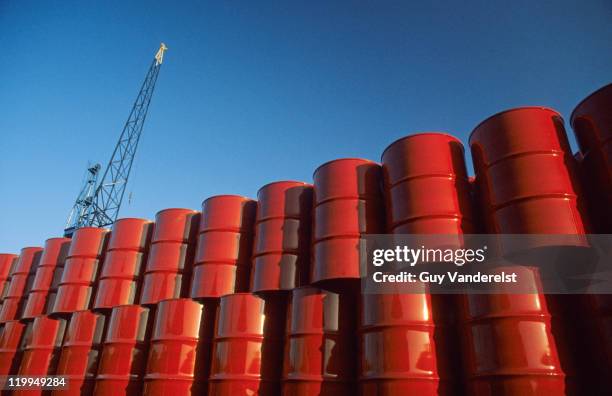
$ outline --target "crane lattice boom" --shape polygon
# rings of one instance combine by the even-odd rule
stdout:
[[[114,223],[118,215],[146,117],[163,59],[167,47],[162,43],[151,64],[144,81],[109,162],[96,188],[83,189],[73,207],[66,225],[65,234],[70,236],[76,229],[86,226],[103,227]]]

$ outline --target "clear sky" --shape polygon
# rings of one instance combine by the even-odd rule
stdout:
[[[158,210],[169,207],[199,208],[202,200],[214,194],[233,193],[255,197],[259,187],[271,181],[291,179],[311,181],[313,169],[327,160],[350,156],[379,160],[383,149],[396,138],[419,131],[447,131],[465,140],[476,123],[501,110],[522,105],[543,105],[555,108],[567,118],[575,105],[587,94],[612,80],[612,4],[609,0],[571,1],[466,1],[398,2],[310,1],[306,2],[48,1],[0,0],[0,252],[17,252],[23,246],[42,245],[47,237],[59,236],[80,187],[88,161],[107,162],[153,56],[161,40],[170,47],[163,64],[128,189],[132,194],[132,203],[124,202],[121,215],[153,218]]]

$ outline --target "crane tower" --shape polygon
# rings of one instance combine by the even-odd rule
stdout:
[[[74,204],[67,220],[64,232],[65,236],[71,236],[76,229],[87,226],[102,227],[112,224],[117,218],[123,198],[137,148],[163,59],[164,53],[168,48],[162,42],[151,64],[141,88],[110,159],[98,183],[98,175],[101,169],[99,164],[88,168],[89,175]]]

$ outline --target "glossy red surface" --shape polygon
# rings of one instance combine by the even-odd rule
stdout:
[[[322,281],[335,280],[358,279],[360,276],[359,268],[360,252],[360,238],[352,237],[354,238],[338,238],[330,239],[318,242],[313,245],[313,265],[311,269],[311,278],[313,282]]]
[[[315,242],[325,239],[337,237],[359,237],[363,234],[369,233],[371,234],[382,233],[384,230],[384,222],[381,216],[381,210],[379,205],[374,205],[371,201],[356,199],[343,199],[341,200],[333,200],[325,202],[315,207],[314,215],[315,217],[313,238]]]
[[[448,393],[447,384],[439,378],[434,337],[434,324],[432,316],[430,295],[424,294],[389,294],[381,295],[363,294],[362,301],[360,327],[361,362],[360,371],[360,391],[364,394],[374,394],[387,395],[404,394],[435,395]]]
[[[6,297],[3,299],[2,306],[0,309],[0,324],[19,318],[18,312],[22,309],[22,297]]]
[[[311,238],[311,219],[313,190],[312,186],[301,182],[283,181],[268,184],[258,191],[257,223],[255,229],[255,238],[252,263],[251,292],[272,293],[287,291],[304,284],[308,284]]]
[[[345,158],[327,162],[316,169],[313,176],[314,182],[314,203],[317,205],[331,199],[351,198],[374,199],[380,199],[379,193],[381,176],[381,168],[379,164],[369,160],[361,159]]]
[[[315,285],[335,290],[347,287],[347,282],[355,285],[359,277],[359,239],[362,233],[382,233],[384,229],[384,212],[381,188],[382,174],[380,165],[370,161],[355,159],[339,159],[327,163],[319,167],[314,174],[314,203],[313,254],[310,281]]]
[[[583,173],[583,181],[588,189],[588,196],[592,217],[599,233],[612,233],[612,210],[609,204],[612,193],[612,132],[612,117],[609,110],[612,103],[612,83],[596,91],[583,100],[574,110],[571,117],[571,123],[580,148],[581,165]]]
[[[121,218],[114,222],[108,246],[108,251],[123,249],[137,251],[145,251],[151,238],[154,225],[152,222],[146,219],[132,218]]]
[[[253,256],[272,253],[287,253],[306,254],[310,246],[310,224],[298,219],[288,218],[276,218],[260,221],[256,227],[256,233],[253,252]]]
[[[252,235],[231,231],[210,231],[202,233],[198,237],[198,242],[195,260],[196,265],[204,263],[225,263],[235,265],[248,265],[252,247]]]
[[[145,272],[181,272],[189,267],[189,244],[174,242],[163,242],[159,243],[156,243],[151,246]]]
[[[100,265],[103,259],[103,254],[108,242],[109,232],[106,228],[83,227],[75,231],[64,266],[53,305],[50,314],[58,316],[70,316],[73,312],[88,309],[90,306],[93,293],[93,289],[96,284]]]
[[[151,242],[153,243],[162,242],[172,242],[189,243],[193,238],[197,230],[200,219],[200,213],[196,211],[188,209],[183,209],[173,208],[162,210],[156,214],[155,225]]]
[[[308,284],[309,274],[309,255],[303,254],[277,253],[269,253],[258,256],[253,259],[253,264],[250,290],[255,293],[259,292],[264,293],[282,291],[288,291],[303,284]]]
[[[77,311],[71,315],[61,349],[56,375],[66,376],[70,384],[68,390],[56,390],[51,393],[54,395],[89,395],[93,394],[95,376],[98,365],[104,333],[106,319],[104,315],[86,311]]]
[[[468,381],[467,386],[471,395],[495,395],[500,393],[510,395],[535,395],[545,391],[552,395],[566,395],[566,374],[562,366],[557,349],[557,343],[565,341],[558,339],[553,335],[551,317],[546,300],[542,294],[501,294],[489,295],[479,294],[462,296],[461,310],[464,323],[462,343]],[[524,268],[511,268],[518,273],[525,287],[532,283],[535,289],[541,288],[540,280],[535,271]]]
[[[257,196],[258,200],[257,207],[257,222],[275,218],[291,218],[304,220],[310,222],[313,194],[313,186],[306,183],[295,181],[280,181],[267,184],[259,189]]]
[[[490,232],[509,234],[579,234],[567,245],[574,246],[588,246],[587,241],[578,235],[587,233],[588,227],[583,218],[584,208],[578,197],[581,193],[577,178],[575,160],[571,152],[561,117],[553,110],[542,108],[518,108],[497,114],[482,122],[469,137],[481,201],[485,207],[486,221],[490,226]]]
[[[10,279],[10,273],[12,269],[15,266],[18,259],[18,256],[14,254],[10,254],[0,253],[0,301],[4,296],[7,290]]]
[[[391,144],[384,152],[382,158],[385,189],[387,193],[388,225],[390,229],[401,226],[400,232],[420,233],[473,232],[473,216],[463,146],[460,141],[449,135],[441,133],[421,133],[405,137]]]
[[[169,272],[154,272],[152,273],[145,273],[143,280],[143,288],[140,297],[140,304],[148,306],[151,306],[165,299],[172,298],[179,298],[186,283],[184,274]]]
[[[39,267],[53,267],[62,266],[68,255],[68,252],[70,248],[71,238],[55,237],[54,238],[50,238],[45,241],[45,244],[40,261]]]
[[[19,274],[26,274],[33,273],[39,264],[42,254],[43,248],[39,247],[26,247],[22,249],[16,264],[12,272],[12,275]]]
[[[23,376],[50,375],[54,375],[56,370],[60,353],[60,349],[66,326],[66,321],[63,319],[53,319],[43,315],[35,318],[27,327],[23,343],[23,355],[18,374]],[[23,394],[35,394],[34,390],[22,391]],[[20,394],[20,392],[15,392],[12,394]],[[40,390],[37,394],[43,394]]]
[[[139,303],[149,305],[155,304],[164,299],[173,298],[177,298],[184,295],[188,292],[189,282],[192,270],[194,243],[189,244],[178,242],[159,242],[151,245],[144,273]]]
[[[44,249],[29,293],[21,315],[21,319],[33,320],[37,316],[47,313],[53,305],[59,283],[63,270],[71,241],[69,238],[51,238],[46,240]]]
[[[145,371],[148,348],[148,341],[151,335],[153,316],[149,309],[136,305],[124,305],[113,308],[109,321],[107,333],[104,340],[97,373],[94,395],[100,396],[109,395],[136,395],[142,393],[143,379]]]
[[[249,280],[251,268],[248,266],[236,266],[231,264],[213,263],[207,263],[195,266],[192,278],[191,291],[191,297],[196,299],[205,298],[211,298],[215,299],[223,295],[228,294],[228,291],[239,290],[246,290],[249,286]]]
[[[289,395],[352,395],[356,393],[356,361],[353,354],[357,347],[355,336],[356,312],[355,297],[347,294],[341,295],[310,287],[302,287],[293,290],[288,313],[288,322],[284,361],[283,393]]]
[[[74,232],[67,257],[96,257],[101,256],[108,242],[109,231],[108,229],[92,227],[83,227]]]
[[[113,227],[108,249],[100,274],[95,297],[92,308],[99,311],[108,311],[117,306],[135,303],[139,286],[146,253],[153,225],[149,220],[128,218],[118,220]],[[163,242],[155,245],[165,245]]]
[[[0,375],[3,376],[16,374],[19,368],[21,362],[22,352],[19,348],[23,337],[26,325],[16,320],[11,320],[0,325]],[[2,384],[2,380],[0,380],[0,384]]]
[[[221,195],[209,198],[203,202],[202,213],[202,220],[196,250],[194,273],[192,278],[190,297],[197,299],[204,299],[217,298],[225,294],[248,290],[251,263],[250,262],[253,246],[254,225],[257,205],[256,201],[244,197],[232,195]]]
[[[283,298],[278,299],[272,298],[266,300],[248,293],[238,293],[221,297],[215,332],[209,387],[209,395],[275,395],[280,393],[280,382],[282,370],[283,344],[286,306]]]
[[[207,231],[230,231],[252,233],[255,217],[257,205],[256,201],[248,198],[236,195],[218,195],[206,199],[202,204],[202,218],[199,229],[199,233]]]
[[[144,394],[165,395],[168,391],[181,392],[177,394],[200,394],[205,388],[205,381],[207,376],[210,345],[210,334],[215,318],[214,306],[204,305],[189,299],[173,299],[161,301],[158,305],[150,346],[144,384]]]
[[[5,280],[9,277],[11,270],[15,265],[18,259],[18,255],[4,253],[0,253],[0,279]]]

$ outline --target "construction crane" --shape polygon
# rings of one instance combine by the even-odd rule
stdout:
[[[98,178],[101,168],[100,163],[88,167],[88,173],[84,184],[74,204],[67,220],[64,232],[64,236],[71,236],[76,229],[87,226],[102,227],[113,224],[118,215],[146,117],[157,79],[163,60],[164,53],[168,48],[162,42],[151,64],[141,88],[110,159],[98,183]]]

